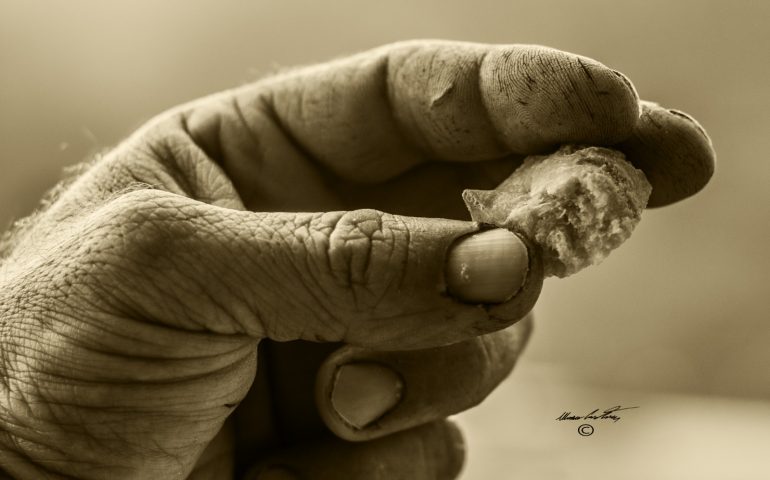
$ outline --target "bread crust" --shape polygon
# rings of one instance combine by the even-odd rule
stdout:
[[[633,167],[621,152],[607,148],[567,145],[552,154],[527,157],[515,172],[494,190],[464,190],[463,198],[473,220],[479,223],[508,228],[529,238],[542,250],[545,276],[566,277],[590,265],[598,264],[613,250],[630,237],[649,199],[652,189],[643,172]]]

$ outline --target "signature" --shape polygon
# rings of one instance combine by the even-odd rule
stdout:
[[[576,415],[569,411],[564,412],[555,419],[559,421],[570,420],[611,420],[614,422],[620,421],[621,417],[616,413],[621,411],[639,408],[638,406],[628,407],[615,406],[602,410],[596,409],[585,415]]]

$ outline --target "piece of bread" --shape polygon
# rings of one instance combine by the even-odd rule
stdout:
[[[643,172],[633,167],[619,151],[596,147],[564,146],[551,155],[527,157],[523,163],[513,174],[494,190],[465,190],[463,197],[474,221],[506,228],[523,233],[541,248],[546,276],[566,277],[589,265],[599,263],[614,249],[627,239],[638,222],[651,194],[651,187]]]

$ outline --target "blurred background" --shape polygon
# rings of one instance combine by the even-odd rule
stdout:
[[[600,265],[567,280],[548,280],[536,311],[536,328],[530,346],[511,378],[480,407],[458,418],[468,436],[469,455],[464,478],[584,478],[592,472],[596,478],[770,478],[770,460],[760,446],[770,446],[770,315],[766,312],[770,289],[770,112],[770,1],[647,0],[621,2],[593,0],[356,1],[230,0],[221,1],[135,0],[131,2],[0,0],[0,227],[31,212],[43,193],[57,182],[62,169],[116,143],[151,116],[178,103],[253,80],[283,66],[313,63],[394,41],[415,38],[438,38],[497,43],[538,43],[592,57],[630,76],[642,97],[692,114],[708,129],[718,154],[717,175],[701,194],[667,208],[647,211],[633,238]],[[592,437],[579,437],[574,423],[554,421],[565,410],[580,412],[615,405],[640,406],[612,425],[598,424]]]

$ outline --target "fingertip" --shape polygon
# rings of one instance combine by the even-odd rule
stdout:
[[[673,203],[693,195],[703,189],[713,175],[715,169],[716,157],[711,140],[703,127],[691,116],[679,110],[667,109],[655,103],[645,101],[640,103],[642,112],[639,122],[631,137],[622,143],[618,147],[633,165],[642,170],[652,186],[652,191],[647,207],[659,207]]]
[[[581,143],[599,145],[611,145],[629,137],[639,117],[638,97],[632,84],[626,77],[594,60],[547,47],[518,45],[492,49],[481,64],[481,93],[493,124],[501,131],[509,147],[516,153],[538,153],[562,143]]]

